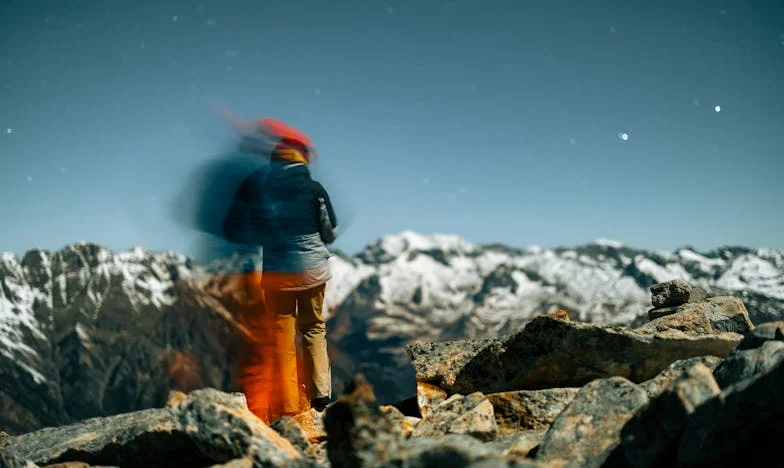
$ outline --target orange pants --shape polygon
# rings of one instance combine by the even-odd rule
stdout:
[[[324,286],[305,291],[290,292],[278,291],[262,291],[259,272],[244,273],[242,280],[246,289],[245,302],[241,307],[242,321],[250,333],[251,340],[246,349],[241,372],[241,385],[250,410],[268,424],[283,415],[294,415],[308,410],[310,397],[314,392],[313,376],[314,372],[312,346],[309,346],[308,332],[315,327],[325,330],[321,314],[324,292]],[[300,353],[297,344],[297,328],[302,332],[306,346],[304,353]],[[329,364],[326,355],[326,340],[323,345],[323,358],[317,357],[319,369],[324,367],[320,361],[326,359],[327,375],[329,374]],[[319,377],[319,384],[323,388],[323,377]]]

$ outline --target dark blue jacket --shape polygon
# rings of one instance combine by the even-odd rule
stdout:
[[[300,289],[316,286],[330,278],[327,260],[331,254],[325,246],[337,237],[337,219],[328,194],[321,184],[313,180],[307,165],[273,159],[269,165],[255,171],[245,179],[237,191],[223,226],[223,234],[230,241],[252,247],[260,246],[264,249],[262,271],[270,273],[308,273],[296,284],[288,285],[279,289]]]

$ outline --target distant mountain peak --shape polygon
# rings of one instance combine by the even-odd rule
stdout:
[[[593,241],[593,244],[601,246],[619,249],[625,246],[622,242],[615,240],[603,238],[598,238]]]
[[[476,246],[457,235],[437,233],[427,234],[418,233],[410,230],[405,230],[398,233],[386,235],[371,244],[359,254],[360,259],[374,263],[381,263],[389,261],[405,253],[439,250],[446,252],[457,252],[466,253],[475,250]]]

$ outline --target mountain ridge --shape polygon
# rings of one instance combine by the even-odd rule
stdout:
[[[745,301],[754,323],[782,318],[784,307],[784,249],[729,246],[702,253],[685,246],[671,252],[641,250],[603,239],[579,246],[554,248],[472,244],[455,235],[427,235],[405,231],[378,239],[354,256],[334,255],[325,306],[337,393],[350,375],[362,371],[379,390],[379,399],[390,402],[412,394],[415,378],[402,346],[414,339],[440,340],[494,336],[516,330],[536,316],[562,308],[581,321],[627,324],[644,318],[651,305],[648,288],[657,282],[682,279],[711,291],[714,295],[733,294]],[[225,389],[237,389],[230,367],[237,354],[235,338],[241,328],[232,313],[237,299],[228,272],[237,271],[236,259],[225,258],[203,266],[188,256],[172,251],[155,252],[141,247],[115,252],[94,243],[78,242],[57,251],[31,249],[21,258],[7,252],[0,256],[0,405],[7,416],[0,428],[19,431],[88,416],[155,406],[171,387],[208,385]],[[171,370],[185,364],[185,375]]]

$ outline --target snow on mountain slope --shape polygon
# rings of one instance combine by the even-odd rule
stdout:
[[[574,319],[625,324],[644,316],[650,307],[650,285],[679,278],[716,291],[743,296],[754,322],[784,317],[784,250],[728,247],[702,253],[686,246],[673,252],[636,250],[619,242],[601,239],[585,245],[551,249],[537,246],[519,249],[496,245],[478,246],[453,235],[426,235],[405,231],[381,238],[352,258],[337,254],[330,259],[333,276],[327,287],[325,309],[332,343],[343,356],[341,376],[362,369],[388,387],[381,399],[399,396],[409,387],[403,343],[412,339],[446,339],[492,335],[513,330],[539,314],[565,308]],[[28,427],[57,420],[55,413],[63,411],[73,417],[80,408],[68,408],[68,397],[86,392],[76,383],[85,377],[79,367],[86,361],[97,370],[94,378],[125,385],[137,375],[153,376],[163,371],[155,367],[153,354],[141,360],[135,354],[155,353],[157,349],[201,349],[210,356],[222,352],[211,333],[233,319],[227,309],[233,284],[221,274],[239,271],[240,257],[232,256],[202,266],[182,255],[170,252],[157,253],[141,248],[115,253],[95,244],[79,243],[55,252],[31,249],[21,260],[9,253],[0,257],[0,378],[0,399],[24,400],[33,386],[47,392],[46,405],[34,400],[23,402],[25,410],[45,405],[47,414],[36,414],[12,427]],[[91,411],[137,407],[162,391],[146,385],[140,394],[127,395],[117,389],[104,396]],[[135,360],[120,365],[126,352]],[[178,329],[177,323],[202,323]],[[209,356],[204,365],[219,366]],[[15,387],[10,381],[28,382]]]
[[[46,383],[46,378],[38,370],[42,364],[42,358],[34,347],[27,343],[31,339],[46,340],[33,313],[33,304],[39,292],[28,285],[24,277],[22,266],[14,255],[5,252],[0,259],[0,271],[3,275],[2,289],[0,289],[0,354],[7,359],[13,360],[31,375],[36,383]]]

